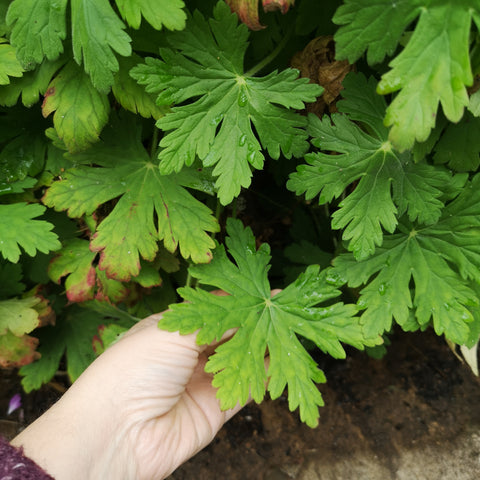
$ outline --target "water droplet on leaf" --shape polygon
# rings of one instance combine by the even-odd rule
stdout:
[[[238,105],[242,107],[244,107],[248,102],[248,97],[245,91],[242,90],[239,94],[238,99]]]

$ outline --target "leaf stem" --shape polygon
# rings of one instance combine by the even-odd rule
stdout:
[[[217,199],[216,204],[215,217],[218,223],[220,223],[220,217],[223,211],[223,207],[218,198]],[[212,239],[215,239],[216,235],[216,232],[213,232],[211,236]]]
[[[257,64],[250,69],[245,73],[245,76],[253,76],[260,71],[266,66],[273,61],[284,48],[288,42],[291,36],[293,29],[293,27],[288,30],[286,34],[278,44],[274,50]]]
[[[188,268],[187,271],[187,276],[185,284],[186,287],[192,287],[193,279],[193,278]]]
[[[156,153],[158,145],[158,140],[159,130],[155,125],[154,128],[151,146],[150,155],[151,160],[154,160],[155,158]]]

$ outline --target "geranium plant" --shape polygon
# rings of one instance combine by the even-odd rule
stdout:
[[[480,334],[480,134],[479,54],[480,4],[479,0],[296,0],[158,0],[2,0],[0,12],[0,366],[19,368],[27,393],[52,379],[62,361],[73,381],[99,353],[141,317],[171,307],[158,327],[188,333],[199,330],[198,342],[209,343],[236,327],[237,333],[218,348],[207,363],[224,409],[252,398],[261,402],[267,390],[274,399],[288,389],[289,404],[309,426],[317,425],[322,398],[317,385],[326,379],[311,355],[314,348],[339,359],[346,356],[344,344],[361,349],[382,348],[383,337],[396,326],[410,332],[429,328],[466,352],[477,344]],[[209,293],[212,288],[225,290],[227,297]],[[271,298],[271,288],[283,289]]]

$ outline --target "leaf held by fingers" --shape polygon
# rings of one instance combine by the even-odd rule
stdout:
[[[269,269],[270,247],[264,243],[256,250],[254,235],[249,228],[244,229],[240,221],[230,219],[227,223],[227,244],[229,254],[234,261],[230,260],[223,246],[217,246],[211,264],[193,266],[189,272],[201,282],[227,291],[228,296],[218,296],[197,288],[181,288],[179,292],[187,303],[173,305],[160,322],[160,328],[187,334],[200,329],[197,339],[199,344],[210,343],[221,338],[228,329],[239,328],[233,338],[218,347],[207,363],[206,370],[215,373],[213,385],[218,388],[218,396],[224,409],[232,408],[239,402],[244,405],[250,396],[257,402],[262,401],[267,388],[272,398],[279,397],[287,385],[289,389],[289,406],[292,411],[299,406],[301,419],[312,427],[318,423],[318,407],[324,403],[315,383],[325,382],[325,376],[305,349],[297,336],[309,338],[322,350],[336,358],[345,358],[341,341],[362,349],[364,342],[361,328],[355,316],[356,306],[329,302],[327,307],[316,306],[337,297],[339,283],[329,275],[329,270],[320,271],[318,266],[312,265],[293,283],[272,298],[267,273]],[[270,360],[268,371],[265,371],[264,359],[268,349]]]

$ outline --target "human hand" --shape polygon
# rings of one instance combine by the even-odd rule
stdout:
[[[57,480],[163,479],[210,442],[225,422],[241,408],[221,412],[216,395],[216,390],[211,384],[212,376],[204,371],[208,347],[196,345],[196,334],[184,336],[160,330],[157,325],[161,314],[146,318],[138,323],[117,342],[97,358],[56,404],[12,441],[15,446],[23,446],[25,453]]]

